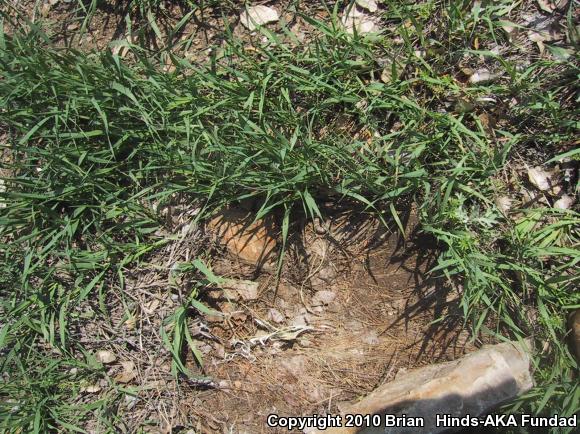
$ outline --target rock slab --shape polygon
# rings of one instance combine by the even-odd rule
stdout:
[[[530,367],[529,343],[508,342],[483,348],[456,361],[428,366],[411,371],[380,387],[358,402],[341,407],[341,412],[349,414],[391,414],[424,419],[424,427],[418,427],[336,428],[313,432],[331,434],[343,434],[414,433],[423,434],[444,432],[448,428],[436,426],[436,414],[447,414],[453,417],[474,416],[482,415],[504,402],[530,389],[533,385]]]
[[[258,268],[268,268],[268,265],[275,260],[277,243],[276,239],[272,236],[273,226],[264,220],[253,221],[252,218],[237,210],[229,210],[221,213],[215,217],[209,222],[208,227],[216,236],[218,243],[224,245],[230,253],[248,264],[254,265]]]
[[[278,12],[274,9],[270,7],[263,5],[258,5],[249,7],[241,13],[240,18],[240,22],[251,31],[255,30],[259,26],[278,21],[279,20],[279,16]]]

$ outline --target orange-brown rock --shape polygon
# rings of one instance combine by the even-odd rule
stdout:
[[[215,217],[209,222],[208,227],[216,236],[218,242],[226,247],[229,252],[241,260],[258,268],[269,268],[276,258],[276,252],[277,242],[274,236],[274,228],[272,223],[267,220],[259,220],[254,222],[252,216],[237,210],[226,210]]]

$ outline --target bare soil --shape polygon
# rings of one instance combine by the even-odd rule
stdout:
[[[260,298],[248,303],[217,302],[216,308],[226,313],[226,319],[210,318],[208,325],[216,340],[205,347],[205,373],[216,380],[216,388],[192,394],[181,401],[190,414],[197,415],[202,432],[275,432],[264,423],[268,414],[293,415],[336,413],[340,411],[340,403],[358,398],[409,369],[441,361],[452,360],[473,349],[458,310],[458,294],[448,288],[436,286],[425,274],[437,253],[430,241],[414,232],[406,243],[397,235],[373,237],[373,224],[355,225],[360,218],[350,215],[349,220],[360,232],[350,233],[328,250],[326,259],[311,250],[316,240],[309,241],[311,268],[302,282],[287,277],[276,290],[274,277],[266,274],[259,275]],[[276,330],[292,330],[291,326],[303,326],[305,331],[287,340],[266,338]],[[230,275],[246,277],[243,270],[236,270],[237,264],[223,257],[216,270],[231,270]],[[337,296],[328,305],[316,306],[320,290]],[[284,270],[288,277],[297,272],[295,263]],[[282,316],[274,316],[279,323],[273,322],[272,308]],[[316,232],[305,230],[305,240]],[[445,314],[445,321],[433,322]],[[342,226],[336,232],[348,233]],[[333,276],[324,280],[325,274]]]

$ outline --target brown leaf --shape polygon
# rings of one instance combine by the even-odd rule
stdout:
[[[122,361],[121,364],[123,368],[123,371],[115,376],[114,379],[115,382],[125,384],[131,382],[137,375],[134,362],[130,361]]]

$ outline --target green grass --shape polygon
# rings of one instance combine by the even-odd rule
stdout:
[[[214,51],[207,65],[194,65],[174,55],[175,73],[162,73],[160,55],[133,46],[130,61],[107,52],[90,54],[54,47],[42,31],[30,23],[30,32],[0,33],[0,124],[8,134],[4,148],[12,157],[3,161],[5,192],[0,193],[0,252],[3,256],[0,286],[1,331],[0,429],[9,432],[78,431],[95,414],[105,430],[114,431],[118,422],[114,409],[119,395],[74,406],[81,384],[106,376],[104,370],[68,332],[81,320],[76,310],[90,299],[105,300],[108,291],[122,291],[126,273],[168,241],[156,231],[165,224],[159,210],[177,196],[199,208],[201,220],[225,205],[254,197],[261,205],[257,218],[274,212],[286,234],[296,214],[318,215],[320,200],[353,200],[385,220],[401,224],[399,213],[412,200],[419,205],[423,230],[437,237],[443,251],[434,273],[462,287],[464,315],[475,332],[513,338],[532,336],[539,347],[535,355],[537,387],[509,408],[572,415],[580,409],[580,389],[577,382],[578,365],[565,343],[567,313],[580,305],[574,268],[578,265],[579,213],[542,207],[522,209],[516,217],[505,218],[493,201],[509,189],[502,181],[524,148],[540,148],[549,159],[571,148],[577,128],[574,109],[564,98],[579,74],[573,58],[565,62],[537,60],[521,71],[511,61],[483,51],[471,54],[475,63],[481,54],[504,72],[503,79],[490,84],[463,86],[451,78],[459,55],[470,52],[472,40],[506,42],[497,24],[506,6],[489,7],[481,17],[462,5],[429,3],[408,6],[390,1],[389,18],[398,22],[411,17],[414,27],[400,29],[404,45],[394,45],[391,38],[352,38],[333,25],[308,19],[320,34],[307,46],[295,46],[264,29],[268,42],[249,46],[227,34],[225,48]],[[459,113],[446,103],[461,98],[473,100],[491,94],[502,101],[518,96],[519,104],[506,110],[501,126],[488,135],[475,112]],[[164,334],[177,370],[182,369],[179,350],[187,344],[185,310],[178,310],[173,335]],[[382,70],[376,60],[396,56],[406,64],[406,75],[387,84],[378,81]],[[370,142],[336,126],[339,116],[374,135]],[[435,22],[443,29],[436,40],[428,37],[427,28]],[[422,46],[431,56],[424,59],[413,55]],[[195,302],[195,290],[183,308]],[[77,368],[77,378],[71,379],[70,368]]]

